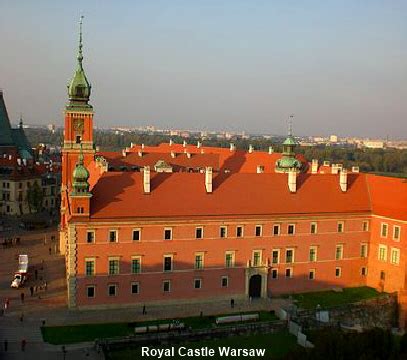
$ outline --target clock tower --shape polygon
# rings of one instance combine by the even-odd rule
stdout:
[[[64,227],[68,216],[72,214],[69,210],[69,195],[72,190],[73,173],[76,167],[81,153],[81,162],[83,166],[88,167],[90,163],[94,161],[95,151],[93,141],[93,107],[89,104],[89,100],[91,92],[91,86],[87,79],[83,68],[82,39],[82,22],[83,16],[80,20],[79,43],[77,61],[77,68],[72,79],[68,85],[68,102],[65,108],[64,139],[62,151],[62,158],[61,217],[61,226]]]

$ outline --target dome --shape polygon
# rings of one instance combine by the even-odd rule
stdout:
[[[84,182],[88,180],[90,175],[88,170],[87,170],[85,166],[79,163],[80,164],[77,164],[73,172],[73,174],[74,182],[78,182],[78,180],[82,182]]]
[[[91,91],[91,86],[88,81],[84,71],[80,63],[79,69],[78,67],[73,78],[68,86],[68,92],[69,100],[74,101],[80,101],[87,102],[89,99]]]

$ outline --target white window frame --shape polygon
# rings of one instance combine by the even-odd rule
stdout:
[[[229,287],[229,277],[227,276],[221,276],[221,286],[222,288],[226,288]],[[223,286],[223,280],[226,280],[226,286]]]
[[[309,248],[309,256],[308,258],[309,262],[317,262],[318,260],[318,246],[314,245],[311,245]],[[311,250],[314,250],[315,252],[315,259],[313,260],[311,260]]]
[[[171,227],[164,227],[163,235],[163,239],[164,241],[168,241],[173,239],[173,228]],[[168,239],[166,239],[166,235],[165,237],[166,231],[170,231],[170,238]]]
[[[90,299],[92,299],[96,297],[96,285],[87,285],[86,288],[86,297]],[[94,290],[94,295],[92,296],[88,296],[88,290],[89,288],[93,288]]]
[[[367,258],[368,256],[368,249],[369,251],[368,243],[361,243],[360,252],[360,257],[363,258]],[[365,251],[362,250],[365,249]]]
[[[336,261],[343,260],[344,254],[344,248],[343,244],[336,244],[335,249],[335,259]],[[340,255],[339,257],[337,256],[338,252],[338,249],[342,249],[340,251]]]
[[[197,270],[203,270],[205,266],[205,253],[203,252],[195,252],[194,255],[194,269]],[[196,260],[197,256],[201,256],[201,267],[196,267]]]
[[[278,265],[280,262],[280,249],[272,249],[271,256],[271,261],[272,265]],[[276,264],[275,262],[273,262],[274,257],[273,256],[273,252],[277,252],[277,260]]]
[[[108,257],[108,275],[111,276],[119,275],[120,273],[120,257],[115,256],[113,257]],[[111,274],[110,271],[110,261],[118,261],[117,273]]]
[[[368,267],[364,266],[360,268],[360,275],[363,276],[367,276],[367,268]],[[365,273],[364,275],[363,273],[363,268]]]
[[[344,233],[345,231],[345,222],[343,221],[337,221],[337,233]],[[341,231],[339,231],[340,226],[341,224]]]
[[[116,229],[109,229],[108,234],[108,242],[111,243],[118,243],[119,241],[119,231]],[[115,241],[111,241],[110,239],[110,235],[113,231],[116,235],[115,236]]]
[[[262,254],[263,256],[263,251],[259,249],[255,250],[253,250],[252,253],[252,266],[262,266],[262,261],[263,259]],[[260,260],[258,265],[255,265],[255,260],[254,262],[255,256],[256,253],[260,253]]]
[[[140,294],[140,282],[136,281],[135,281],[131,282],[131,284],[130,291],[131,295],[136,295]],[[137,290],[138,290],[137,292],[133,292],[132,290],[134,285],[137,285]]]
[[[310,225],[310,234],[313,235],[317,234],[318,232],[318,226],[317,222],[311,222]],[[312,232],[312,228],[313,224],[315,227],[315,232]]]
[[[364,232],[368,232],[369,230],[369,222],[370,221],[366,220],[362,222],[362,231]],[[366,230],[365,227],[365,223],[366,225]]]
[[[221,225],[219,228],[219,237],[221,238],[227,238],[228,236],[228,227],[225,225]],[[224,229],[225,231],[224,230],[224,235],[223,237],[221,236],[222,230],[220,229]]]
[[[173,254],[164,254],[163,257],[163,272],[165,273],[169,273],[173,271],[174,269]],[[165,258],[166,258],[169,257],[171,258],[171,269],[169,270],[165,270]]]
[[[204,237],[204,230],[203,226],[198,226],[196,227],[195,228],[195,239],[203,239]],[[199,237],[197,236],[197,232],[200,228],[201,232],[201,237]]]
[[[387,245],[381,244],[379,244],[378,251],[378,260],[383,262],[387,262]],[[382,251],[383,249],[383,252]],[[383,257],[382,255],[383,254]]]
[[[96,234],[95,230],[87,230],[86,233],[86,243],[89,244],[94,244],[96,241]],[[92,233],[93,235],[93,240],[92,242],[88,242],[88,233]]]
[[[225,268],[234,268],[235,266],[235,251],[231,250],[227,250],[229,251],[225,251]],[[228,266],[227,263],[227,255],[232,255],[232,259],[231,266]]]
[[[286,248],[285,251],[285,263],[288,264],[294,264],[295,262],[295,248]],[[291,250],[292,252],[292,260],[291,262],[287,262],[287,251],[288,251]]]
[[[399,265],[400,261],[400,249],[391,247],[390,258],[390,263],[394,265]],[[396,258],[394,258],[394,254],[398,254],[396,256]]]
[[[162,283],[162,292],[165,293],[171,293],[171,280],[163,280]],[[168,291],[165,291],[165,284],[168,283]]]
[[[336,278],[340,278],[342,275],[342,267],[335,267],[335,276]],[[336,271],[340,270],[339,271],[339,272]]]
[[[272,236],[280,236],[281,234],[281,224],[273,224],[272,231]],[[274,228],[276,227],[278,228],[278,232],[276,235],[274,232]]]
[[[111,283],[107,285],[107,293],[108,297],[117,297],[118,295],[118,285],[116,284]],[[111,287],[114,286],[115,288],[115,294],[113,295],[110,294],[110,287]]]
[[[285,278],[293,278],[293,268],[291,267],[287,267],[284,272]],[[290,274],[288,277],[287,274],[287,270],[290,270]]]
[[[287,235],[290,236],[294,236],[296,233],[296,224],[292,223],[288,223],[290,224],[287,224]],[[293,229],[293,232],[291,233],[289,233],[289,229],[292,225]]]
[[[315,280],[316,276],[316,270],[314,269],[309,269],[308,276],[308,280],[312,281]],[[313,275],[312,279],[311,276],[309,275],[313,274]]]
[[[380,229],[380,237],[383,238],[387,238],[388,236],[388,230],[389,228],[388,223],[383,223],[382,221]],[[385,235],[383,234],[384,230],[385,229],[386,229],[385,234]]]
[[[263,226],[258,224],[259,225],[255,225],[255,237],[261,237],[263,233]],[[257,230],[259,227],[260,231],[259,235],[257,235]]]
[[[237,225],[236,228],[236,238],[243,238],[244,236],[244,225]],[[237,228],[241,228],[241,236],[237,236]]]
[[[89,277],[91,276],[95,276],[96,272],[96,258],[94,257],[85,257],[85,270],[84,272],[85,276]],[[87,262],[93,262],[93,274],[89,275],[87,273]]]
[[[271,271],[271,280],[277,280],[279,276],[278,268],[272,268]],[[273,277],[273,273],[275,272],[276,273],[276,277]]]
[[[132,242],[140,242],[142,238],[141,239],[142,235],[141,232],[141,228],[133,228],[132,231]],[[139,238],[138,240],[134,240],[134,232],[136,232],[137,230],[139,234]]]
[[[393,228],[393,240],[398,241],[400,241],[401,233],[401,226],[397,225],[394,225]],[[398,237],[396,237],[396,229],[398,229]]]
[[[202,289],[202,278],[194,278],[193,287],[195,290],[199,290]],[[199,287],[195,287],[196,280],[197,281],[199,281]]]
[[[131,269],[131,274],[140,274],[142,271],[142,256],[138,255],[135,255],[131,257],[131,265],[130,263]],[[137,273],[133,272],[133,260],[139,260],[139,272]]]

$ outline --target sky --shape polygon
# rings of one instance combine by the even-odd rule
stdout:
[[[91,102],[95,111],[95,123],[98,127],[154,125],[159,128],[240,131],[252,133],[286,134],[288,115],[295,114],[293,127],[295,135],[326,135],[407,138],[407,1],[378,0],[264,0],[149,0],[83,1],[0,0],[0,86],[3,90],[11,121],[16,124],[21,112],[26,123],[63,125],[63,108],[67,100],[67,85],[76,67],[79,15],[83,14],[84,67],[92,88]]]

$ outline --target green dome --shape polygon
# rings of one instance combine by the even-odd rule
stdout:
[[[298,145],[297,141],[292,137],[294,136],[289,135],[285,140],[283,143],[283,145]]]
[[[83,182],[88,180],[90,175],[88,169],[87,171],[86,167],[81,164],[77,164],[73,172],[73,176],[74,182]]]

